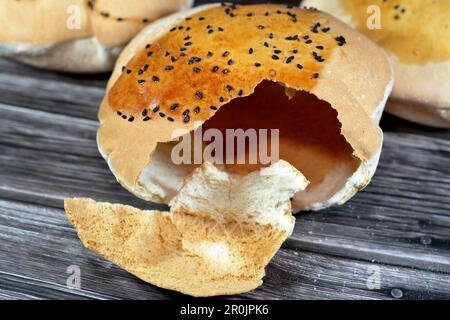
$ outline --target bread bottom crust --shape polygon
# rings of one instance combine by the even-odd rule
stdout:
[[[123,47],[106,47],[99,43],[96,38],[85,38],[63,42],[48,46],[42,47],[32,47],[21,44],[9,45],[0,46],[0,54],[14,60],[38,67],[50,70],[75,73],[94,73],[107,72],[113,69],[115,62]]]

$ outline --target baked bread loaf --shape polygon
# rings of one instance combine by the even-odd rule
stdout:
[[[435,127],[450,128],[450,0],[326,0],[307,0],[303,2],[306,6],[313,6],[328,13],[332,14],[357,29],[376,42],[386,50],[393,65],[396,80],[392,95],[387,106],[387,111],[398,116],[414,122]],[[380,25],[376,26],[378,17]]]
[[[365,37],[327,14],[278,5],[255,5],[243,6],[214,4],[183,11],[153,23],[145,29],[128,45],[119,58],[100,109],[99,116],[98,147],[120,183],[131,192],[142,199],[168,204],[178,193],[186,176],[198,165],[173,163],[170,156],[177,138],[201,129],[214,128],[221,130],[239,128],[280,128],[280,158],[295,166],[311,183],[305,191],[297,193],[293,199],[294,210],[307,209],[316,210],[346,201],[368,184],[376,169],[382,146],[382,132],[378,125],[386,100],[392,89],[393,79],[391,67],[383,51]],[[258,168],[250,165],[224,165],[224,170],[235,175],[247,174]]]
[[[196,169],[186,181],[180,192],[171,202],[171,212],[143,211],[128,206],[99,203],[86,199],[66,199],[65,206],[68,216],[85,246],[93,250],[145,281],[160,287],[174,290],[194,296],[209,296],[235,294],[249,291],[261,285],[265,267],[284,241],[292,232],[295,220],[291,213],[290,197],[296,192],[305,188],[308,181],[295,169],[283,160],[273,165],[237,179],[207,163]]]
[[[55,70],[79,73],[92,73],[112,70],[116,59],[121,50],[138,32],[152,21],[179,10],[192,5],[193,0],[2,0],[0,11],[0,54],[36,66]]]

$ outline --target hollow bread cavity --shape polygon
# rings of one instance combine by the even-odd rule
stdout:
[[[225,129],[269,129],[279,129],[279,158],[288,162],[300,171],[311,182],[307,189],[294,195],[294,209],[315,208],[335,197],[344,189],[354,187],[353,183],[363,180],[361,169],[361,161],[354,156],[352,148],[341,133],[341,125],[337,118],[337,113],[330,104],[307,92],[288,89],[276,82],[264,81],[256,87],[254,93],[249,96],[235,99],[220,108],[215,115],[204,123],[200,130],[204,132],[208,129],[219,129],[225,137]],[[171,157],[172,149],[178,142],[160,143],[152,155],[151,161],[143,170],[139,178],[139,188],[136,193],[146,199],[168,203],[180,190],[184,180],[198,165],[192,164],[175,165]],[[217,166],[225,169],[228,173],[241,176],[260,169],[266,165],[260,164],[248,164],[250,148],[245,148],[246,164],[226,164]]]

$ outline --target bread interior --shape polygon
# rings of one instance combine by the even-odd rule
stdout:
[[[200,129],[203,133],[210,129],[219,129],[226,137],[226,129],[241,129],[245,131],[249,129],[268,129],[268,154],[271,154],[270,145],[270,129],[279,129],[279,158],[288,162],[299,170],[311,182],[307,189],[296,195],[296,201],[303,207],[327,201],[343,188],[349,177],[355,173],[360,165],[360,161],[353,154],[353,150],[341,133],[341,125],[337,118],[337,113],[330,104],[305,91],[297,91],[288,89],[282,84],[269,81],[264,81],[255,88],[254,93],[246,97],[236,98],[220,108],[213,117],[207,120]],[[167,202],[177,194],[182,185],[183,179],[198,165],[192,164],[175,165],[171,160],[171,153],[177,142],[159,144],[152,156],[151,162],[142,172],[140,178],[140,184],[146,191],[158,195],[162,201]],[[248,143],[245,149],[245,164],[231,164],[217,165],[225,168],[228,173],[239,175],[244,175],[268,165],[260,163],[250,164]],[[204,143],[202,147],[206,147],[208,143]]]

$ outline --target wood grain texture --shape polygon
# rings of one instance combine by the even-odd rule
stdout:
[[[97,112],[108,76],[77,76],[48,72],[0,59],[0,244],[0,299],[178,299],[184,296],[145,283],[83,247],[62,210],[64,197],[91,197],[97,200],[128,204],[144,209],[165,210],[166,206],[140,201],[119,186],[96,148]],[[298,214],[295,231],[268,267],[264,285],[252,292],[231,299],[393,299],[393,289],[400,289],[404,299],[450,299],[450,131],[425,128],[385,115],[382,125],[385,131],[385,143],[379,168],[371,184],[347,204],[316,213]],[[81,271],[81,289],[67,288],[67,267],[78,265]],[[372,268],[380,268],[380,289],[370,290],[367,285]]]

